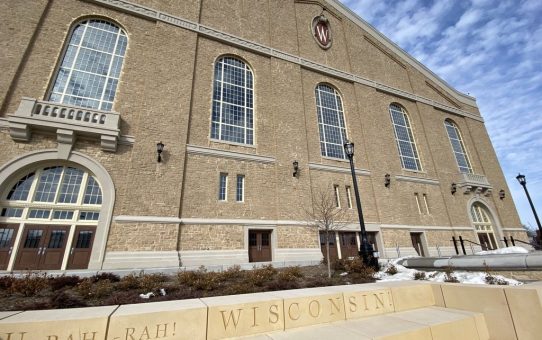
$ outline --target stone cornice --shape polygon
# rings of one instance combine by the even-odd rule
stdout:
[[[275,158],[273,157],[256,155],[252,154],[230,151],[210,148],[192,145],[187,145],[187,153],[192,154],[210,156],[233,159],[237,160],[248,161],[263,163],[271,164],[275,163]]]
[[[350,174],[351,172],[350,168],[336,166],[332,165],[313,163],[309,163],[309,169],[314,170],[333,172]],[[370,176],[370,171],[365,169],[355,169],[356,175],[363,176]]]
[[[417,177],[400,175],[396,175],[395,178],[398,181],[403,181],[419,183],[423,184],[434,185],[439,185],[440,183],[438,180],[434,179],[421,178]]]
[[[245,39],[197,23],[124,0],[80,0],[101,5],[151,20],[160,21],[195,32],[203,36],[247,50],[270,57],[274,57],[297,64],[304,68],[308,69],[347,81],[362,84],[376,89],[383,92],[429,105],[443,111],[483,122],[483,118],[478,115],[420,96],[340,70],[321,64]],[[335,8],[340,11],[361,27],[374,34],[375,38],[394,51],[405,58],[410,64],[436,83],[448,89],[462,102],[469,105],[476,106],[474,98],[463,94],[457,91],[404,51],[394,44],[347,8],[333,0],[326,0]]]

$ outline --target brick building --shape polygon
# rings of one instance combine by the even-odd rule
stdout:
[[[98,269],[241,264],[268,261],[297,264],[321,261],[322,255],[318,228],[308,225],[303,213],[318,190],[332,191],[337,206],[357,221],[349,164],[341,146],[347,138],[356,144],[354,159],[368,231],[381,256],[455,254],[451,238],[461,236],[486,248],[501,247],[504,236],[526,239],[500,167],[474,99],[455,90],[336,0],[199,0],[171,1],[141,0],[28,0],[1,2],[0,149],[0,270],[33,269]],[[359,224],[352,222],[335,231],[332,243],[333,257],[353,256],[359,244]],[[157,142],[165,145],[158,163]]]

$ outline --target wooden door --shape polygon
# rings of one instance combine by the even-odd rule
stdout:
[[[65,226],[38,226],[30,225],[25,227],[24,235],[21,241],[14,268],[19,270],[60,269],[65,250],[68,228]]]
[[[359,250],[357,245],[356,234],[355,232],[339,232],[339,236],[341,249],[341,254],[343,259],[346,259],[350,257],[354,257],[358,256]]]
[[[41,253],[39,269],[50,270],[60,269],[61,267],[65,252],[69,228],[65,226],[49,226],[47,232],[45,239],[44,246]]]
[[[87,269],[90,258],[93,242],[95,234],[95,227],[87,227],[77,226],[72,243],[72,246],[70,250],[70,255],[67,266],[67,269]]]
[[[328,233],[329,237],[328,241],[330,258],[331,263],[335,262],[338,258],[338,255],[335,236],[335,232],[333,231],[329,231]],[[326,262],[328,259],[327,260],[326,244],[326,232],[321,230],[320,235],[321,250]]]
[[[271,230],[249,230],[249,262],[266,262],[272,260],[271,249]]]
[[[14,241],[16,237],[18,229],[16,225],[8,225],[0,224],[0,270],[6,270],[13,250]]]
[[[422,244],[421,237],[421,233],[411,233],[411,238],[412,244],[419,256],[425,256],[424,251]]]

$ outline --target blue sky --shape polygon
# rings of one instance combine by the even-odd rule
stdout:
[[[536,223],[523,190],[515,178],[519,171],[526,176],[528,188],[538,213],[542,219],[542,114],[540,110],[542,99],[542,0],[452,0],[340,0],[347,6],[402,48],[458,90],[475,97],[506,178],[522,222],[536,228]],[[508,191],[506,200],[511,198]]]

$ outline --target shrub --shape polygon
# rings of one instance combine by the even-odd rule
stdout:
[[[54,295],[51,298],[50,304],[50,308],[57,309],[66,308],[70,308],[85,307],[88,305],[78,297],[64,290],[58,292]]]
[[[262,286],[264,283],[272,281],[274,277],[277,273],[277,271],[270,263],[269,265],[265,265],[259,268],[253,267],[255,268],[247,273],[247,281],[251,284],[258,286]]]
[[[104,272],[92,276],[91,279],[93,282],[97,282],[101,280],[108,280],[112,283],[119,282],[121,279],[119,275],[112,273],[108,272]]]
[[[389,263],[385,271],[385,273],[389,274],[390,275],[394,275],[398,273],[397,267],[393,264]]]
[[[92,279],[88,278],[84,278],[76,285],[75,290],[84,298],[90,298],[92,295],[93,286],[93,282]]]
[[[12,293],[21,294],[24,296],[28,297],[36,295],[44,290],[49,287],[48,280],[46,274],[28,273],[24,277],[16,279],[12,282],[10,290]]]
[[[137,275],[132,273],[121,278],[117,285],[118,289],[123,290],[139,289],[140,287],[140,275]]]
[[[455,283],[459,283],[459,281],[453,274],[453,268],[451,267],[447,267],[445,271],[445,275],[444,282]]]
[[[49,278],[49,285],[53,291],[61,290],[61,289],[69,287],[73,287],[77,285],[80,281],[80,277],[74,275],[70,276],[61,275],[63,276],[53,277]]]
[[[206,268],[202,266],[196,271],[185,271],[178,273],[178,277],[179,283],[187,285],[194,288],[198,290],[211,291],[216,289],[220,286],[221,280],[221,273],[211,272],[207,272]]]
[[[507,285],[509,284],[508,281],[504,280],[505,279],[498,278],[494,276],[489,273],[486,273],[485,278],[485,282],[490,285]]]
[[[296,267],[288,267],[278,272],[277,277],[278,280],[289,281],[295,281],[300,278],[303,278],[303,274],[299,266],[294,266]]]
[[[147,302],[147,300],[142,299],[139,297],[139,293],[133,291],[129,292],[125,291],[118,291],[112,293],[108,298],[103,301],[102,305],[114,305],[133,304]]]
[[[144,292],[148,292],[152,291],[157,290],[160,288],[163,288],[163,283],[167,281],[168,280],[168,276],[164,274],[160,273],[155,273],[153,274],[145,274],[140,276],[139,279],[139,286]]]
[[[230,267],[226,270],[220,273],[221,278],[226,281],[231,280],[243,278],[243,271],[241,271],[241,267],[239,265],[235,265]]]
[[[316,277],[309,279],[305,281],[305,287],[309,288],[314,287],[318,287],[333,286],[334,284],[333,279],[329,278],[326,276],[322,276],[320,277]]]
[[[93,295],[97,298],[102,298],[108,296],[113,292],[114,288],[113,284],[107,279],[103,280],[101,280],[94,284]]]
[[[10,275],[8,276],[0,276],[0,290],[4,290],[8,291],[10,290],[13,283],[16,280],[14,276]]]
[[[426,273],[424,272],[415,272],[414,275],[414,280],[426,280]]]

